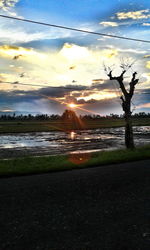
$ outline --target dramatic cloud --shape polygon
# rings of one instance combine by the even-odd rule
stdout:
[[[1,73],[0,76],[0,83],[6,80],[5,76],[6,75]]]
[[[35,113],[49,113],[47,114],[57,113],[61,114],[67,107],[66,104],[71,102],[76,103],[81,105],[81,110],[76,111],[81,114],[85,114],[89,111],[90,112],[96,112],[101,114],[118,113],[122,113],[122,110],[119,97],[116,92],[116,89],[112,90],[113,84],[108,80],[102,84],[101,89],[99,89],[92,85],[87,88],[86,86],[77,86],[75,85],[52,88],[53,87],[42,88],[38,90],[32,91],[15,90],[10,92],[2,91],[0,93],[0,102],[1,110],[10,110],[22,112]],[[137,109],[141,111],[142,108],[149,108],[149,101],[150,93],[149,89],[142,89],[135,93],[134,99],[134,103],[137,107]],[[107,85],[110,88],[106,89]],[[97,87],[101,86],[99,83]],[[111,96],[107,96],[108,93]],[[144,99],[144,101],[141,105],[141,103]]]
[[[145,55],[144,58],[149,58],[150,56],[150,55]]]
[[[106,27],[115,27],[120,25],[116,22],[112,22],[106,21],[104,22],[100,22],[100,24]]]
[[[150,61],[147,61],[146,66],[146,68],[150,69]]]
[[[82,92],[82,96],[77,98],[78,100],[83,99],[86,101],[92,100],[95,99],[93,100],[98,100],[109,99],[116,98],[116,93],[112,91],[106,90],[105,89],[102,91],[95,90],[91,91],[84,91]]]
[[[18,57],[19,55],[19,57],[27,55],[34,55],[35,53],[32,49],[28,48],[18,47],[19,46],[6,45],[2,45],[4,46],[0,46],[0,56],[6,57],[10,57],[14,58],[16,56]],[[18,59],[17,57],[16,59]]]
[[[112,99],[119,98],[121,94],[116,81],[111,81],[107,80],[107,75],[104,69],[100,70],[100,66],[104,61],[108,65],[112,66],[113,71],[113,75],[117,75],[121,73],[120,60],[118,57],[119,51],[123,54],[123,50],[112,47],[106,49],[96,50],[87,48],[89,47],[80,46],[76,44],[66,43],[59,51],[55,52],[47,51],[49,52],[39,51],[31,48],[27,49],[22,47],[4,45],[0,47],[0,55],[3,55],[6,61],[8,60],[8,68],[5,74],[1,80],[0,89],[7,91],[19,90],[21,91],[26,90],[19,95],[33,95],[38,96],[43,99],[48,98],[54,101],[63,101],[68,96],[73,96],[79,103],[84,102],[86,103],[98,101],[105,99]],[[132,75],[129,71],[126,76],[130,79]],[[148,82],[148,75],[144,80],[146,86]],[[136,55],[136,50],[131,52]],[[3,83],[4,77],[7,83]],[[125,85],[128,85],[127,77]],[[16,56],[18,60],[13,60]],[[130,61],[126,60],[128,64]],[[55,85],[55,88],[51,87]],[[12,61],[10,62],[9,57]]]
[[[139,89],[141,90],[136,91],[133,99],[133,102],[138,112],[141,111],[139,112],[144,111],[148,111],[148,108],[150,108],[149,104],[150,102],[150,88],[145,89],[145,88],[143,89]],[[136,110],[135,111],[136,113]]]
[[[115,98],[99,100],[91,99],[87,100],[83,99],[77,100],[77,98],[72,95],[70,91],[67,87],[62,88],[57,88],[57,92],[54,88],[48,89],[42,89],[36,92],[32,91],[14,91],[10,92],[0,91],[0,102],[1,110],[17,112],[16,111],[23,113],[45,113],[49,114],[56,113],[62,114],[67,107],[67,103],[73,102],[81,105],[81,109],[76,110],[78,114],[86,114],[90,112],[94,114],[96,112],[100,114],[107,114],[121,108],[118,103],[118,100]],[[80,86],[80,88],[85,88],[85,86]],[[74,89],[77,89],[76,85]],[[81,90],[80,96],[82,92]]]
[[[89,113],[94,114],[104,115],[112,113],[116,113],[121,114],[122,112],[122,108],[118,100],[119,99],[112,98],[114,99],[105,100],[105,99],[97,101],[95,100],[90,100],[85,103],[84,104],[84,99],[83,102],[84,106],[83,106],[86,110],[90,111]],[[83,115],[84,114],[88,114],[88,113],[87,111],[82,111]],[[79,110],[77,110],[78,113],[82,112]],[[81,105],[82,104],[82,100],[80,100]]]
[[[141,25],[146,26],[150,26],[150,23],[144,23]]]
[[[70,60],[70,59],[73,60],[77,60],[89,57],[90,55],[90,50],[89,52],[88,48],[82,46],[82,47],[75,44],[73,44],[65,43],[61,51],[60,52],[61,55]]]
[[[51,29],[43,31],[30,31],[32,32],[27,31],[20,27],[21,28],[12,28],[5,25],[4,27],[0,27],[0,34],[1,42],[6,43],[10,42],[11,44],[20,43],[24,44],[27,43],[34,41],[49,40],[59,39],[66,38],[72,35],[70,31],[58,30]]]
[[[2,101],[4,95],[14,100],[20,99],[20,97],[23,99],[45,99],[49,99],[57,102],[67,98],[69,98],[79,101],[77,100],[83,99],[86,101],[93,100],[93,99],[97,100],[108,99],[116,98],[116,90],[115,88],[109,80],[107,80],[102,84],[92,85],[88,87],[87,86],[79,85],[68,85],[60,87],[48,87],[42,88],[35,90],[25,90],[27,91],[21,90],[13,90],[8,92],[6,91],[0,91],[1,99]]]
[[[95,85],[96,84],[86,87],[87,86],[77,85],[73,85],[54,88],[51,87],[47,88],[43,88],[34,92],[35,96],[41,96],[46,98],[55,100],[56,101],[60,101],[65,99],[68,102],[74,101],[75,102],[79,102],[84,100],[85,103],[91,101],[93,102],[105,99],[112,99],[118,97],[119,91],[116,86],[114,82],[110,82],[110,80],[107,80],[103,82],[103,83]],[[33,91],[27,92],[26,93],[32,95]]]
[[[118,48],[118,52],[121,52],[131,54],[131,53],[136,54],[145,54],[146,52],[147,51],[136,49],[122,49]]]
[[[11,109],[8,107],[2,107],[4,108],[0,108],[0,113],[5,113],[14,112],[16,110]]]
[[[149,9],[145,9],[145,10],[134,11],[124,12],[120,12],[116,13],[116,15],[119,20],[132,19],[136,20],[139,19],[146,19],[150,18],[150,13]]]
[[[140,108],[150,108],[150,103],[146,103],[144,104],[139,105],[137,106],[138,110]]]
[[[18,46],[6,45],[0,46],[0,53],[1,59],[5,60],[5,71],[8,75],[7,81],[20,82],[26,84],[37,84],[41,85],[42,84],[50,86],[60,86],[72,84],[82,85],[89,86],[92,82],[93,78],[97,78],[100,76],[106,78],[106,74],[104,71],[100,72],[100,64],[103,65],[103,62],[114,64],[115,62],[119,63],[119,59],[117,59],[118,52],[117,49],[112,48],[98,50],[90,49],[84,46],[80,46],[76,44],[69,43],[65,43],[60,50],[54,52],[49,50],[45,51],[41,51],[30,48],[26,48]],[[20,74],[18,73],[22,73],[25,72],[24,77],[20,79]],[[14,86],[20,89],[19,83]],[[10,86],[8,88],[10,91]],[[23,87],[26,89],[26,86]],[[4,86],[6,91],[5,85]]]
[[[5,10],[3,11],[7,11],[11,8],[15,6],[18,1],[19,3],[19,0],[0,0],[0,9]]]
[[[22,17],[20,16],[18,16],[16,12],[14,11],[15,7],[15,5],[20,1],[18,0],[0,0],[0,10],[4,11],[2,12],[6,12],[11,16],[18,17]]]
[[[121,63],[136,62],[125,74],[125,87],[132,78],[132,72],[136,71],[140,77],[140,83],[136,87],[136,91],[141,88],[145,89],[149,87],[150,77],[149,73],[150,68],[148,43],[140,43],[127,40],[114,39],[111,37],[95,36],[90,34],[32,24],[1,18],[0,27],[0,90],[1,96],[0,102],[3,106],[3,110],[11,109],[18,110],[26,109],[46,112],[57,106],[59,110],[66,105],[61,102],[74,100],[74,102],[81,103],[90,109],[90,104],[93,110],[102,110],[106,106],[111,109],[111,104],[117,108],[118,103],[114,104],[115,100],[118,100],[121,92],[116,81],[110,81],[104,68],[104,64],[109,70],[113,70],[113,76],[117,76],[122,72]],[[94,5],[89,2],[89,11],[85,12],[85,0],[81,7],[81,1],[73,1],[73,5],[66,2],[65,6],[56,4],[57,1],[44,1],[39,5],[36,1],[0,0],[0,13],[14,16],[28,14],[28,19],[40,20],[44,22],[64,25],[70,27],[103,33],[106,27],[108,34],[112,34],[112,29],[117,30],[118,35],[148,40],[148,32],[150,12],[148,5],[148,1],[142,2],[139,6],[134,5],[130,5],[130,0],[127,4],[129,9],[125,10],[125,5],[118,5],[118,0],[114,0],[109,7],[107,1],[103,1],[102,6],[96,0]],[[77,10],[72,16],[72,6]],[[142,103],[139,98],[138,106]],[[122,29],[118,29],[122,26]]]

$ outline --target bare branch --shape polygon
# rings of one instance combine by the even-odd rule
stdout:
[[[123,77],[123,76],[126,72],[126,70],[125,70],[121,73],[121,77]]]
[[[135,79],[137,72],[134,72],[132,76],[132,78],[131,82],[133,82]]]
[[[135,85],[138,83],[139,79],[136,79],[137,72],[135,72],[132,74],[132,78],[130,84],[129,82],[130,88],[129,94],[131,98],[132,97],[134,93]]]
[[[112,80],[117,80],[122,91],[125,97],[126,95],[127,97],[127,93],[128,94],[126,89],[125,88],[123,81],[123,76],[126,72],[126,70],[123,70],[120,76],[114,77],[112,75],[112,70],[111,70],[108,75],[109,79]]]
[[[112,69],[108,74],[108,75],[111,81],[112,80],[116,80],[116,77],[113,77],[112,74]]]
[[[104,70],[106,73],[107,75],[108,73],[108,71],[106,66],[104,62],[103,61],[103,66]]]

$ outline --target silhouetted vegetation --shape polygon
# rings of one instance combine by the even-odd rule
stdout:
[[[0,121],[44,121],[57,120],[61,119],[61,116],[56,114],[56,115],[54,114],[50,115],[50,116],[46,114],[42,114],[32,115],[31,114],[25,115],[17,115],[14,113],[15,114],[10,115],[12,114],[5,115],[7,114],[1,115],[0,116]]]
[[[46,114],[40,114],[34,115],[30,114],[26,115],[16,115],[15,113],[11,114],[4,114],[0,115],[0,121],[49,121],[68,120],[76,120],[78,116],[77,115],[74,111],[70,110],[66,110],[62,115],[54,114],[50,115]],[[81,115],[78,117],[82,120],[92,120],[109,119],[124,119],[124,115],[112,114],[104,116],[96,115],[92,115],[88,114],[90,115]],[[140,112],[138,113],[132,114],[132,118],[150,118],[150,113]]]

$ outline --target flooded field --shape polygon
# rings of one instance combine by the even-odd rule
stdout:
[[[110,128],[90,130],[72,131],[68,133],[62,132],[42,132],[30,133],[8,134],[0,134],[0,158],[18,157],[22,156],[31,155],[53,155],[66,153],[73,152],[71,153],[86,152],[91,152],[104,150],[108,150],[119,149],[124,148],[124,127],[118,128]],[[134,127],[134,131],[135,145],[140,146],[150,144],[150,126],[143,126],[141,127]]]

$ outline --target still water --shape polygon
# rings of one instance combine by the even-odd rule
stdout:
[[[69,133],[62,132],[42,132],[30,133],[8,134],[4,134],[0,135],[0,157],[7,154],[5,152],[13,152],[13,155],[17,154],[18,151],[21,155],[26,153],[33,154],[50,154],[48,155],[60,154],[70,152],[92,152],[96,151],[117,149],[124,148],[124,127],[118,128],[108,128],[91,130],[73,131]],[[150,126],[144,126],[140,127],[134,127],[134,133],[135,143],[138,147],[140,145],[150,144]]]

